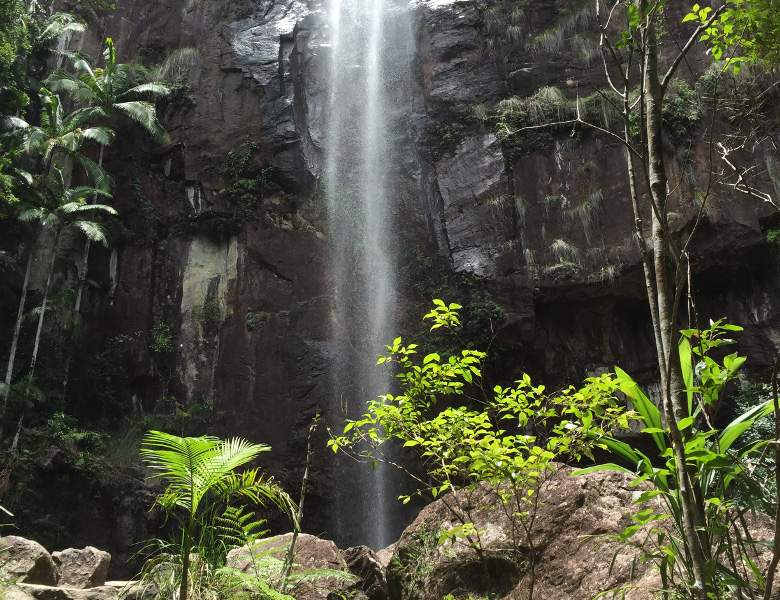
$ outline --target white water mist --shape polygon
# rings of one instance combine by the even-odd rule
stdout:
[[[334,286],[333,332],[337,348],[331,370],[335,414],[346,410],[351,418],[363,413],[367,401],[389,391],[392,382],[387,372],[376,366],[376,357],[397,332],[394,318],[396,274],[394,207],[397,201],[400,144],[405,110],[400,90],[408,79],[413,53],[410,6],[390,0],[331,0],[327,6],[328,32],[324,49],[330,54],[324,63],[328,105],[324,108],[325,136],[323,181],[328,203],[331,278]],[[364,465],[350,468],[344,464],[342,488],[337,497],[335,535],[342,544],[365,544],[377,549],[389,544],[398,533],[390,522],[397,494],[390,490],[388,470],[381,465],[374,469]]]

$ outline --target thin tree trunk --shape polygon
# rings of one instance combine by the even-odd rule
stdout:
[[[679,492],[682,509],[683,529],[690,546],[694,579],[693,593],[699,598],[705,598],[708,586],[705,569],[705,553],[697,528],[696,495],[688,472],[683,434],[677,426],[678,422],[687,416],[684,407],[685,394],[674,336],[676,332],[672,296],[672,287],[668,272],[670,260],[667,220],[667,181],[664,162],[662,139],[662,110],[663,92],[659,76],[657,57],[657,40],[654,23],[649,22],[648,18],[645,51],[645,75],[644,80],[645,126],[647,137],[647,160],[651,202],[655,205],[652,217],[652,228],[657,306],[664,364],[659,365],[662,371],[666,370],[667,384],[662,390],[663,406],[676,458],[679,483]],[[640,14],[647,14],[647,0],[639,0]]]
[[[75,304],[75,309],[76,313],[79,313],[83,291],[88,265],[88,258],[91,241],[88,237],[85,243],[84,256],[82,266],[79,272],[79,278],[77,294]],[[102,167],[104,151],[104,146],[101,144],[99,155],[98,166]],[[97,199],[97,193],[95,193],[92,198],[92,202],[95,203]]]
[[[296,521],[290,544],[286,556],[283,568],[282,575],[278,590],[284,594],[286,585],[292,569],[295,555],[295,547],[300,530],[300,525],[303,515],[303,508],[306,490],[308,482],[308,475],[311,463],[312,455],[312,451],[311,440],[318,423],[316,420],[310,427],[307,438],[307,450],[304,474],[302,480],[301,490]]]
[[[182,574],[179,595],[179,600],[187,600],[189,579],[190,555],[192,544],[192,537],[194,530],[195,523],[194,518],[194,514],[191,514],[188,526],[184,529],[183,534],[184,538],[182,548]]]
[[[88,266],[88,258],[91,244],[91,240],[87,237],[84,248],[82,265],[79,272],[77,287],[77,293],[74,307],[76,318],[78,318],[83,294]],[[69,373],[72,362],[73,351],[71,347],[67,354],[63,377],[63,399],[66,399],[67,390],[69,379]],[[98,166],[102,167],[104,151],[104,147],[101,143],[100,148]],[[97,199],[97,192],[92,197],[92,202],[95,203]]]
[[[776,358],[771,380],[774,409],[774,429],[775,433],[774,446],[774,454],[775,462],[774,469],[776,493],[776,498],[780,501],[780,401],[778,398],[778,389],[777,380],[780,369],[780,353]],[[774,535],[771,562],[767,569],[763,599],[768,600],[771,598],[775,574],[780,558],[780,510],[776,509],[775,512]]]
[[[47,279],[44,291],[43,299],[39,316],[29,375],[28,383],[25,395],[29,394],[36,363],[41,333],[44,320],[50,284],[54,268],[59,241],[60,234],[59,230],[56,235],[49,266]]]
[[[34,252],[31,245],[29,252],[21,296],[14,330],[8,363],[5,381],[6,387],[3,392],[3,397],[2,412],[0,412],[0,417],[4,415],[7,407],[7,400],[12,377],[15,358],[24,310],[29,283],[29,279]]]

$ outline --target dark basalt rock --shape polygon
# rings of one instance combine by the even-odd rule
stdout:
[[[88,291],[82,312],[91,315],[85,339],[78,342],[68,389],[68,411],[84,418],[113,418],[118,412],[149,414],[161,398],[173,396],[184,406],[214,404],[207,425],[214,435],[241,435],[273,446],[261,464],[289,489],[297,489],[305,460],[306,430],[318,412],[338,426],[328,367],[338,361],[331,338],[333,288],[327,263],[328,234],[322,186],[325,86],[316,68],[324,33],[322,16],[295,0],[241,3],[199,0],[184,14],[179,0],[125,0],[74,42],[75,48],[99,57],[102,36],[114,38],[120,63],[141,55],[157,65],[176,48],[195,46],[200,50],[188,75],[195,106],[169,111],[165,122],[173,143],[156,148],[144,134],[126,123],[118,123],[119,142],[106,149],[104,165],[116,178],[113,203],[123,219],[113,232],[114,254],[93,247],[88,275],[99,283]],[[499,101],[514,94],[529,96],[542,86],[555,85],[570,97],[603,85],[603,69],[563,53],[549,54],[519,42],[508,45],[506,61],[485,51],[485,30],[473,3],[422,1],[416,7],[417,56],[409,82],[392,92],[413,114],[395,134],[404,141],[394,201],[400,230],[387,232],[398,243],[441,258],[448,268],[481,276],[489,297],[505,310],[505,321],[492,325],[504,352],[494,378],[511,382],[522,370],[551,387],[619,366],[648,383],[656,377],[652,334],[621,148],[595,136],[556,132],[525,153],[509,154],[491,126],[472,117],[476,104],[493,111]],[[745,377],[759,379],[768,374],[780,330],[780,280],[776,260],[762,233],[777,221],[766,207],[721,187],[691,249],[694,290],[702,322],[724,316],[746,328],[737,338],[749,358]],[[72,474],[67,494],[90,508],[90,520],[71,515],[67,503],[50,503],[41,513],[67,525],[70,545],[94,544],[112,551],[115,571],[132,552],[130,544],[149,537],[151,494],[140,492],[140,477],[115,486],[121,492],[85,483]],[[316,452],[304,529],[332,534],[333,499],[342,485],[328,453]],[[256,144],[242,177],[252,178],[272,166],[264,198],[232,199],[221,191],[235,182],[222,168],[230,152],[240,159],[248,149],[247,140]],[[572,2],[528,2],[527,39],[554,26]],[[682,185],[670,201],[675,235],[688,231],[695,208],[693,191]],[[403,289],[391,300],[401,316],[400,333],[419,327],[413,304],[430,301]],[[172,326],[174,352],[164,357],[151,352],[145,337],[158,322]],[[441,123],[455,140],[436,156],[421,142],[432,124]],[[0,279],[0,323],[13,323],[16,306],[4,280]],[[599,191],[600,207],[586,223],[572,216],[588,193]],[[691,166],[669,149],[669,182],[682,182]],[[562,262],[551,246],[560,239],[576,247],[580,259]],[[65,465],[54,450],[40,454],[42,472],[59,472]],[[220,308],[215,322],[202,322],[205,302]],[[23,258],[24,245],[10,238],[6,249]],[[694,165],[703,164],[708,152],[701,146],[693,149]],[[75,273],[79,265],[71,256],[62,272]],[[704,66],[704,56],[690,55],[694,70]],[[43,490],[48,483],[38,472],[34,485]],[[41,290],[41,280],[33,282],[31,293]]]
[[[369,548],[365,546],[358,546],[344,550],[343,555],[345,561],[350,572],[359,578],[359,589],[365,593],[369,600],[385,600],[387,596],[387,583],[384,569],[375,553]]]

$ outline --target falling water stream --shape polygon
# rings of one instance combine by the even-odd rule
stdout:
[[[411,11],[407,3],[390,0],[330,0],[327,9],[329,60],[324,62],[326,87],[324,169],[322,175],[328,203],[331,275],[334,286],[333,337],[337,345],[331,370],[335,414],[345,414],[353,418],[364,412],[366,401],[390,390],[391,376],[376,365],[376,357],[396,334],[395,309],[397,258],[395,253],[397,190],[403,131],[408,129],[407,85],[413,54]],[[336,497],[334,535],[342,545],[366,544],[377,550],[393,542],[401,531],[393,516],[397,495],[389,468],[342,464],[338,467],[340,491]]]

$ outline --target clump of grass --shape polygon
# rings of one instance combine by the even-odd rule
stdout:
[[[557,27],[552,29],[545,31],[532,40],[530,45],[531,51],[536,54],[544,53],[553,54],[559,53],[562,49],[565,41],[563,28]]]
[[[528,101],[528,109],[529,119],[532,124],[536,125],[563,120],[569,107],[569,103],[562,91],[554,86],[546,86],[539,89]]]
[[[600,54],[600,48],[597,41],[589,37],[577,33],[571,40],[571,46],[574,54],[579,55],[586,67],[591,68]]]
[[[514,196],[515,221],[518,228],[522,228],[525,224],[525,220],[528,207],[528,203],[520,196]]]
[[[526,247],[523,251],[523,258],[526,266],[532,270],[536,268],[535,254],[536,254],[535,250]]]
[[[510,98],[504,99],[500,101],[498,107],[499,111],[503,113],[508,114],[514,113],[519,111],[524,108],[524,103],[522,99],[517,96],[511,96]]]
[[[564,221],[569,225],[576,221],[579,221],[586,239],[586,243],[590,246],[594,226],[602,210],[603,195],[600,189],[592,189],[587,194],[584,200],[574,207],[564,209],[563,213]]]
[[[551,209],[561,207],[566,201],[564,197],[559,195],[547,195],[538,203],[543,207],[545,211],[546,217],[549,218]]]
[[[567,38],[577,31],[582,31],[588,29],[594,21],[596,16],[595,7],[593,3],[588,2],[577,9],[570,15],[554,27],[545,31],[540,34],[531,42],[530,47],[533,53],[542,53],[557,54],[562,50]],[[577,52],[577,47],[572,44],[573,49]],[[575,39],[582,36],[574,36]]]
[[[572,244],[561,238],[557,238],[552,241],[550,245],[550,249],[557,263],[570,263],[579,264],[580,260],[580,250]]]
[[[471,116],[480,121],[487,121],[490,117],[488,109],[484,103],[479,103],[471,106],[470,109]]]

